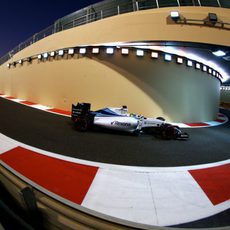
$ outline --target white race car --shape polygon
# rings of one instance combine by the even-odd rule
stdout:
[[[158,137],[165,139],[173,139],[184,140],[189,138],[188,134],[181,131],[179,127],[168,123],[166,123],[164,119],[160,117],[156,118],[147,118],[143,116],[134,114],[133,113],[129,114],[128,111],[127,106],[123,106],[120,108],[105,108],[95,111],[90,110],[92,104],[86,103],[79,103],[76,105],[72,104],[72,113],[71,118],[74,123],[75,127],[78,131],[86,131],[94,127],[98,127],[111,130],[118,131],[126,132],[136,134],[145,133],[152,134]]]

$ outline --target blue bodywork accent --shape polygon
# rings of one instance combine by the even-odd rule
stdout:
[[[92,112],[91,113],[96,116],[98,117],[102,117],[109,116],[107,117],[113,116],[117,116],[121,117],[124,115],[120,115],[116,113],[108,108],[106,108]]]

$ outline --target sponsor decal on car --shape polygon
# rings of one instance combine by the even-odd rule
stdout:
[[[114,121],[110,123],[112,124],[110,125],[113,125],[125,127],[129,127],[132,125],[130,123],[122,122]]]

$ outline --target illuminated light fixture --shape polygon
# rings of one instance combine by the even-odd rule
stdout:
[[[183,58],[179,57],[177,59],[177,63],[182,64],[183,62]]]
[[[40,54],[36,57],[40,60],[42,59],[42,55]]]
[[[178,11],[171,11],[170,14],[171,19],[176,22],[180,19],[180,15]]]
[[[23,60],[21,59],[17,62],[20,64],[24,63],[23,62]]]
[[[214,25],[218,20],[217,15],[214,13],[209,13],[208,16],[209,21],[213,23]]]
[[[92,53],[95,54],[99,54],[99,48],[96,47],[92,49]]]
[[[144,51],[142,50],[138,50],[140,49],[136,50],[136,55],[139,56],[144,56]]]
[[[159,56],[158,52],[151,52],[151,57],[154,58],[158,58]]]
[[[106,53],[109,54],[113,54],[114,52],[114,48],[106,48]]]
[[[79,51],[80,54],[86,54],[86,48],[80,48]]]
[[[73,48],[69,48],[68,50],[68,54],[71,55],[75,54],[74,53],[74,49]]]
[[[226,53],[225,52],[221,50],[218,50],[211,53],[218,57],[222,57],[226,55]]]
[[[209,75],[210,74],[212,74],[212,69],[210,67],[208,70]]]
[[[10,68],[11,64],[9,63],[8,62],[7,67]]]
[[[165,54],[164,59],[166,61],[171,61],[172,59],[172,55],[168,54]]]
[[[59,56],[63,56],[64,54],[64,50],[58,50],[58,54]]]
[[[196,63],[195,67],[196,69],[200,69],[201,67],[200,63]]]
[[[57,52],[53,51],[51,53],[50,51],[50,56],[53,57],[57,54],[55,53]]]
[[[187,60],[187,66],[192,67],[193,66],[193,62],[191,60]]]
[[[46,59],[48,58],[48,53],[43,53],[43,58]]]
[[[207,72],[207,66],[203,65],[202,71],[203,70],[205,72]]]
[[[129,54],[129,49],[127,48],[122,48],[121,51],[122,54],[127,55]]]
[[[215,76],[216,76],[216,72],[217,71],[213,70],[212,75]]]

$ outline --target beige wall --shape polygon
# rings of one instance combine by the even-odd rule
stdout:
[[[220,84],[218,80],[201,71],[174,63],[168,63],[162,60],[154,61],[148,57],[138,58],[133,54],[123,58],[119,53],[111,57],[102,53],[97,56],[81,56],[77,55],[73,58],[40,62],[36,59],[32,64],[25,63],[21,66],[9,69],[4,65],[0,66],[0,92],[13,96],[46,105],[69,110],[72,103],[79,101],[87,101],[92,103],[94,109],[106,106],[119,106],[125,104],[129,107],[130,112],[142,113],[146,116],[163,116],[172,121],[182,121],[186,122],[205,121],[214,119],[218,109]],[[43,52],[83,44],[90,44],[120,41],[163,40],[174,40],[207,42],[215,44],[229,44],[230,40],[228,31],[208,27],[184,25],[177,25],[169,23],[167,17],[172,8],[162,8],[121,15],[109,18],[52,35],[34,44],[15,55],[13,60],[17,60]],[[216,12],[224,22],[229,18],[229,10],[216,8],[192,7],[180,7],[180,12],[190,18],[204,18],[208,12]]]
[[[173,121],[182,121],[187,122],[212,120],[216,116],[219,100],[219,90],[220,84],[217,79],[199,70],[182,65],[177,64],[175,60],[168,62],[164,61],[162,56],[156,60],[150,59],[150,54],[146,54],[145,57],[137,57],[134,51],[127,56],[122,56],[119,51],[112,55],[108,55],[103,52],[99,55],[85,55],[87,56],[76,55],[72,58],[65,56],[64,60],[56,56],[57,60],[43,61],[34,60],[32,64],[25,63],[21,66],[10,69],[4,68],[4,78],[0,78],[0,82],[2,90],[6,94],[36,102],[41,104],[69,110],[72,103],[81,102],[91,102],[94,109],[107,106],[120,106],[124,104],[129,107],[130,112],[141,113],[146,116],[161,116]]]

